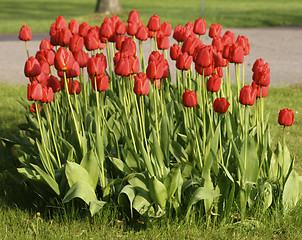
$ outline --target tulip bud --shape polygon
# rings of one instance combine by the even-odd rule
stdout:
[[[20,30],[19,33],[19,39],[23,41],[30,41],[32,39],[31,28],[26,26],[27,25],[23,25]]]
[[[293,124],[294,120],[294,115],[293,110],[285,108],[285,109],[280,110],[278,117],[278,122],[280,125],[287,126],[291,126]]]
[[[213,104],[214,111],[218,113],[226,113],[230,105],[230,103],[226,101],[226,98],[219,98],[215,99],[215,100]]]
[[[251,86],[247,85],[241,89],[239,98],[239,102],[244,105],[250,105],[250,106],[254,105],[256,98],[257,92],[258,91]]]
[[[187,89],[183,95],[182,94],[183,105],[186,107],[193,107],[197,106],[197,96],[196,92],[188,90]]]
[[[139,74],[134,76],[135,81],[134,85],[134,89],[133,90],[136,95],[147,95],[149,92],[150,87],[149,78],[148,80],[147,75],[141,72]]]
[[[215,75],[212,75],[209,79],[207,83],[207,90],[210,92],[218,92],[220,90],[221,84],[221,79],[218,75],[214,74]]]

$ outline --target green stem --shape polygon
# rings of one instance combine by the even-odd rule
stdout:
[[[25,41],[25,45],[27,54],[27,58],[29,58],[29,53],[28,48],[27,41]]]
[[[143,47],[143,43],[140,39],[139,41],[139,46],[140,52],[141,64],[142,72],[145,73],[146,73],[145,64],[144,56]]]
[[[283,128],[283,155],[282,170],[282,180],[283,186],[284,188],[285,180],[285,125]]]
[[[154,86],[153,92],[154,100],[155,117],[156,127],[157,137],[159,142],[160,142],[159,135],[159,125],[158,120],[157,105],[157,84],[155,80],[153,84]]]

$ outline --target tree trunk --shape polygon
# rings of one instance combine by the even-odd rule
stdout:
[[[97,0],[97,2],[95,12],[100,13],[110,14],[111,13],[119,13],[121,11],[121,7],[120,0]]]

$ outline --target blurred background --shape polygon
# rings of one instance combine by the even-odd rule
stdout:
[[[207,20],[208,26],[213,23],[220,23],[224,27],[258,27],[279,26],[302,25],[302,0],[185,0],[154,0],[150,1],[140,0],[0,0],[0,34],[18,33],[23,24],[30,26],[33,33],[45,33],[49,31],[50,26],[60,14],[68,21],[73,18],[80,22],[87,21],[91,26],[100,25],[105,16],[110,16],[115,13],[120,16],[121,20],[126,21],[129,13],[133,8],[140,12],[142,22],[147,24],[150,17],[155,13],[161,17],[162,22],[169,21],[174,28],[178,24],[184,25],[189,21],[193,21],[198,18],[202,17]]]

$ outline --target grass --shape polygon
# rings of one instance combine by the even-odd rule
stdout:
[[[17,163],[12,154],[11,146],[5,148],[0,144],[0,239],[105,239],[235,239],[302,239],[302,203],[295,207],[290,214],[284,216],[277,211],[263,213],[260,208],[253,214],[254,218],[247,221],[234,223],[228,218],[221,224],[206,229],[202,218],[188,224],[177,220],[172,222],[166,219],[158,221],[147,227],[137,222],[129,224],[123,223],[115,208],[106,208],[99,214],[92,218],[88,217],[88,211],[82,209],[77,212],[71,209],[64,212],[63,208],[54,209],[50,206],[44,206],[29,189],[16,183],[9,177],[9,173],[14,170]],[[295,121],[293,126],[288,128],[287,144],[292,155],[296,157],[296,168],[301,176],[302,170],[302,149],[300,148],[302,141],[300,134],[302,130],[300,114],[302,113],[302,95],[301,86],[293,86],[289,87],[271,87],[268,96],[265,100],[265,108],[270,114],[271,133],[274,145],[281,137],[282,127],[277,124],[278,111],[285,107],[295,109]],[[9,138],[18,134],[17,125],[25,122],[24,114],[26,110],[18,102],[21,98],[26,99],[26,85],[16,85],[0,84],[0,95],[1,99],[0,106],[0,136]],[[36,216],[37,211],[41,213],[40,217]]]
[[[77,19],[80,22],[86,21],[92,25],[100,25],[104,17],[99,15],[94,14],[96,0],[66,0],[62,1],[56,0],[16,0],[12,1],[8,0],[2,0],[0,3],[0,19],[1,23],[0,28],[0,34],[14,33],[18,33],[23,23],[31,27],[33,32],[48,32],[51,25],[59,15],[63,15],[68,21],[73,18]],[[302,2],[299,0],[293,0],[289,1],[283,0],[257,0],[253,1],[247,0],[207,0],[205,3],[205,11],[203,18],[207,20],[208,26],[212,23],[220,23],[225,27],[261,27],[274,26],[301,25],[302,21]],[[164,1],[160,0],[147,1],[139,0],[121,0],[123,11],[119,15],[123,21],[127,21],[128,12],[135,8],[140,12],[142,21],[146,24],[151,16],[156,13],[161,17],[162,21],[169,21],[174,28],[178,24],[185,25],[189,20],[193,21],[201,16],[201,0],[191,0],[184,1],[178,0],[168,0]]]

